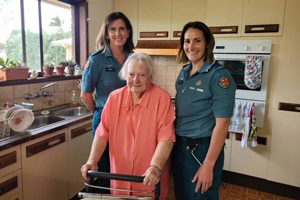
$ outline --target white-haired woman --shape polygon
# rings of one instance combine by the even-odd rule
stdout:
[[[94,169],[106,146],[109,142],[109,148],[111,168],[112,173],[126,174],[140,176],[145,175],[143,184],[111,180],[111,187],[138,190],[153,189],[154,185],[161,181],[161,192],[160,199],[166,199],[168,192],[168,185],[170,167],[169,156],[175,140],[173,123],[174,119],[174,110],[170,96],[167,92],[152,83],[154,74],[153,65],[150,56],[142,53],[133,53],[126,61],[119,74],[121,78],[127,82],[127,86],[116,90],[111,93],[104,108],[101,118],[101,122],[97,129],[88,161],[82,168],[82,174],[85,180],[88,179],[86,175],[88,169]],[[127,194],[123,192],[117,194]]]

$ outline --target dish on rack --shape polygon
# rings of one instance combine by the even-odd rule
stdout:
[[[13,130],[17,132],[22,132],[29,128],[33,122],[34,118],[34,115],[32,111],[28,109],[19,109],[15,111],[11,114],[11,115],[8,120],[9,127]]]
[[[12,106],[14,107],[9,108],[6,112],[5,119],[8,120],[13,113],[15,111],[20,109],[24,109],[23,106],[17,105]]]

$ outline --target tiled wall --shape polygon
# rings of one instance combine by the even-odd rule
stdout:
[[[32,84],[22,85],[8,86],[0,87],[0,107],[3,107],[6,102],[18,103],[25,102],[33,103],[34,105],[33,110],[38,110],[53,106],[55,106],[69,103],[71,100],[72,90],[76,90],[79,98],[80,90],[78,86],[79,80],[68,80],[64,81],[57,81],[59,88],[55,87],[57,86],[47,88],[45,90],[50,92],[53,95],[50,97],[41,97],[33,99],[27,100],[24,98],[25,94],[32,94],[38,92],[40,88],[52,82],[47,82]],[[169,92],[172,97],[176,96],[175,95],[175,81],[180,70],[182,66],[177,64],[175,56],[152,56],[153,62],[155,66],[155,70],[154,83],[158,85],[162,88]]]
[[[0,87],[0,107],[3,107],[5,103],[10,102],[15,103],[28,102],[34,104],[33,110],[38,110],[53,106],[55,106],[70,103],[72,94],[72,90],[76,90],[78,98],[80,94],[80,90],[78,86],[79,82],[78,80],[68,80],[64,81],[57,81],[59,87],[53,86],[45,89],[43,89],[53,95],[49,97],[40,97],[28,100],[23,97],[27,94],[32,94],[38,92],[40,88],[52,82],[47,82],[32,84],[22,85],[8,86]]]
[[[176,57],[174,56],[151,56],[153,60],[155,66],[155,70],[156,74],[154,78],[154,83],[158,85],[162,88],[169,92],[172,97],[174,97],[176,93],[175,88],[175,83],[177,76],[179,72],[182,67],[182,65],[176,63]]]

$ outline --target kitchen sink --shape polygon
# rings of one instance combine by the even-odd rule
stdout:
[[[53,115],[58,116],[68,117],[79,116],[85,115],[90,113],[90,112],[86,107],[80,106],[76,106],[78,107],[70,107],[54,111],[53,110]]]
[[[64,118],[62,117],[51,115],[37,115],[39,116],[35,116],[34,120],[31,126],[28,128],[29,130],[39,128],[43,126],[44,126],[58,122],[64,120]]]

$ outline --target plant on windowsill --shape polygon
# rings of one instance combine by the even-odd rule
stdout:
[[[53,74],[54,66],[52,65],[46,65],[43,67],[43,71],[44,77],[51,77]]]
[[[25,64],[25,63],[20,62],[7,59],[0,58],[0,80],[3,81],[10,80],[27,79],[28,77],[28,73],[29,69]]]

